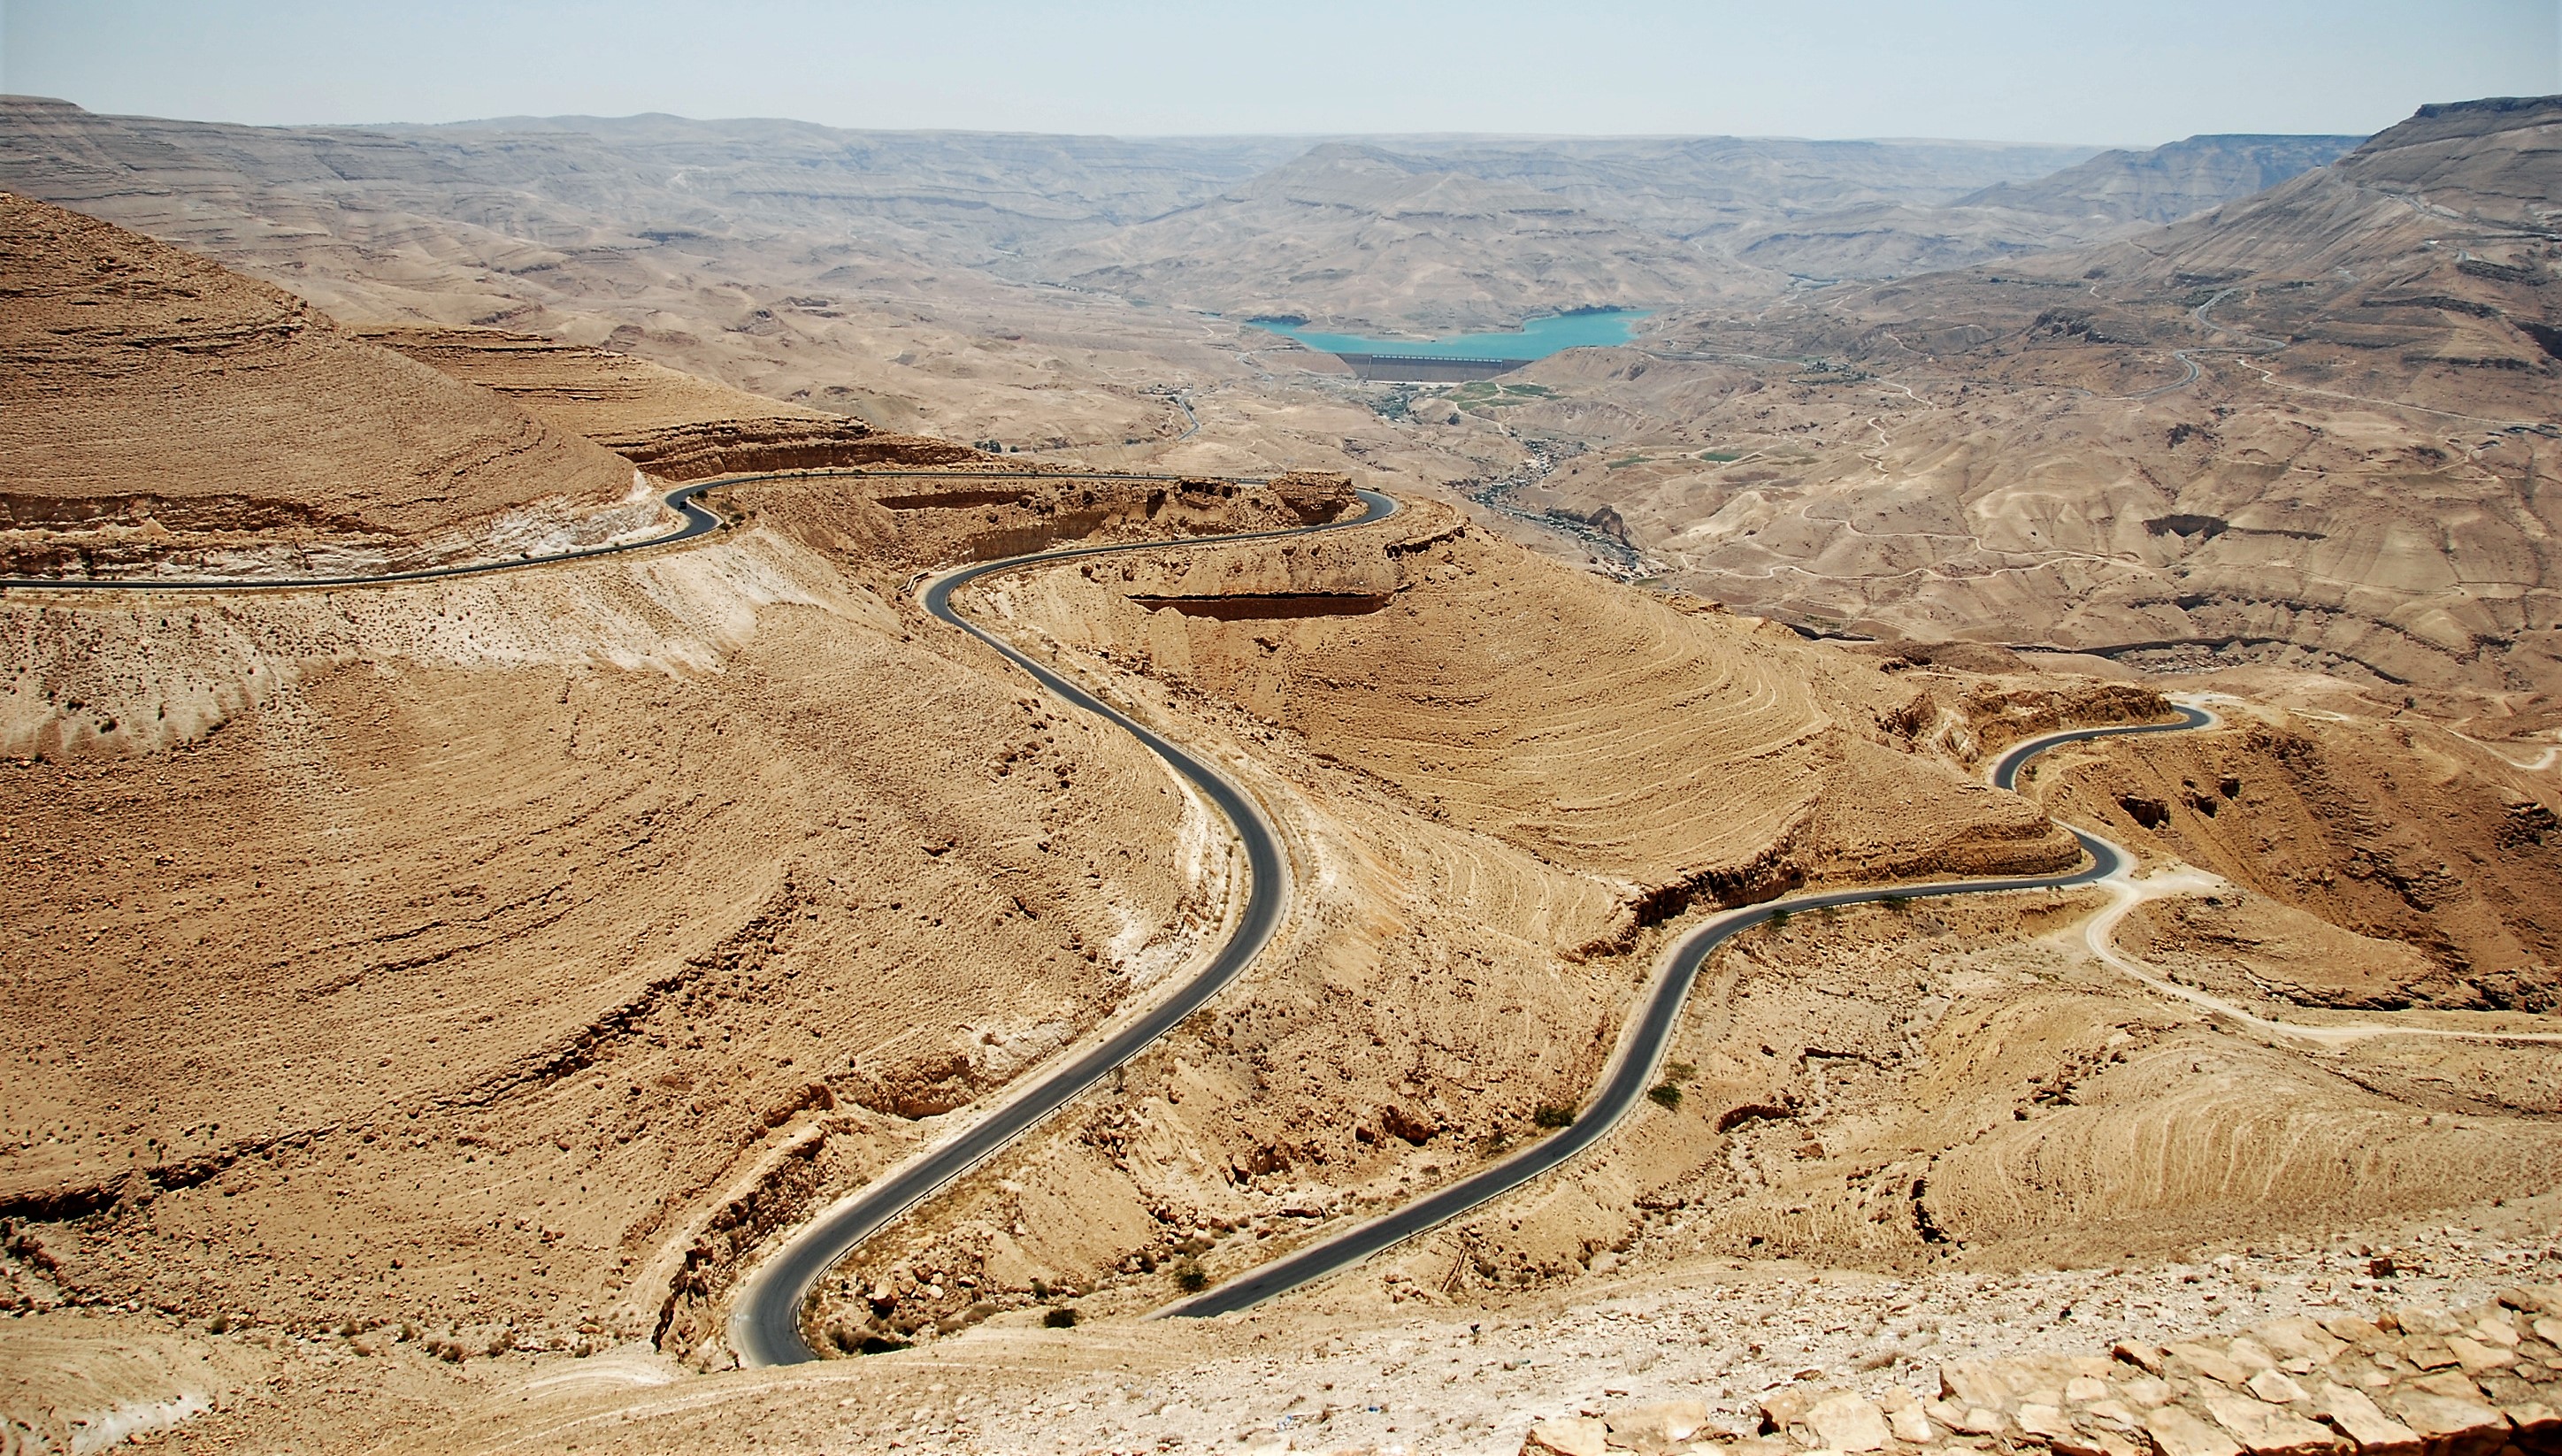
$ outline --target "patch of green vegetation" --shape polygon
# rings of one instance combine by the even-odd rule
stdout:
[[[1783,907],[1773,910],[1766,922],[1773,931],[1783,929],[1793,917],[1794,912],[1790,908]]]
[[[1695,1065],[1684,1061],[1673,1061],[1666,1066],[1665,1073],[1666,1079],[1675,1082],[1684,1082],[1694,1079],[1698,1073]]]
[[[1058,1329],[1073,1328],[1078,1322],[1078,1312],[1071,1306],[1062,1306],[1050,1309],[1044,1315],[1042,1322],[1045,1328]]]
[[[1533,1120],[1538,1127],[1545,1129],[1559,1129],[1569,1126],[1574,1120],[1577,1110],[1573,1105],[1558,1104],[1542,1104],[1534,1111]]]
[[[1647,1096],[1652,1101],[1668,1110],[1677,1110],[1682,1100],[1682,1089],[1671,1080],[1666,1080],[1659,1083],[1648,1091]]]
[[[1476,412],[1504,408],[1554,396],[1555,392],[1550,387],[1532,384],[1501,384],[1489,381],[1473,381],[1453,387],[1442,397],[1461,409]]]
[[[1885,897],[1882,902],[1889,911],[1898,914],[1909,913],[1912,907],[1912,897],[1904,894],[1892,894]]]
[[[1187,1258],[1178,1262],[1174,1268],[1174,1278],[1179,1287],[1187,1292],[1197,1292],[1207,1287],[1209,1280],[1207,1273],[1195,1259]]]
[[[1623,457],[1605,461],[1605,468],[1612,469],[1617,469],[1646,462],[1647,456],[1640,455],[1634,455]]]
[[[1720,463],[1729,463],[1742,458],[1743,452],[1712,450],[1700,453],[1696,458],[1706,461]]]

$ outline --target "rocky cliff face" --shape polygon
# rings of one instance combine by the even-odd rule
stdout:
[[[45,204],[0,193],[0,482],[14,551],[46,551],[28,532],[274,533],[407,543],[539,502],[591,510],[631,492],[631,466],[583,438],[548,425],[505,401],[352,335],[296,297],[126,230]]]
[[[1675,359],[1593,351],[1542,363],[1526,373],[1557,392],[1507,414],[1519,426],[1609,431],[1630,443],[1577,455],[1543,483],[1556,505],[1583,516],[1615,508],[1635,543],[1710,593],[1816,627],[1911,637],[1970,637],[2094,649],[2136,662],[2290,660],[2426,690],[2562,691],[2552,471],[2562,365],[2562,97],[2440,106],[2269,191],[2124,241],[1896,281],[1815,292],[1749,321],[1703,311],[1662,329]]]

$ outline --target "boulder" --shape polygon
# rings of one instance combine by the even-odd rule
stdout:
[[[1765,1430],[1784,1433],[1790,1426],[1803,1425],[1814,1399],[1804,1388],[1792,1384],[1766,1395],[1759,1403]]]
[[[2091,1402],[2078,1412],[2081,1417],[2105,1429],[2133,1433],[2141,1431],[2140,1419],[2130,1407],[2120,1400],[2105,1399]]]
[[[2506,1442],[2509,1429],[2507,1417],[2482,1401],[2410,1388],[2389,1396],[2390,1410],[2423,1439],[2428,1456],[2489,1456]]]
[[[2333,1431],[2280,1406],[2247,1396],[2209,1389],[2199,1395],[2218,1424],[2224,1427],[2252,1456],[2323,1456],[2341,1449],[2347,1444]]]
[[[1645,1456],[1665,1456],[1707,1426],[1710,1412],[1703,1401],[1682,1399],[1641,1403],[1609,1412],[1605,1417],[1607,1445],[1638,1452]]]
[[[2352,1442],[2360,1456],[2420,1456],[2424,1442],[2416,1432],[2385,1415],[2365,1392],[2333,1383],[2323,1385],[2310,1402],[2312,1413],[2338,1430]]]
[[[2446,1344],[2465,1373],[2476,1375],[2515,1365],[2517,1357],[2508,1350],[2461,1335],[2447,1337]]]
[[[2124,1437],[2109,1433],[2085,1431],[2068,1423],[2062,1433],[2049,1438],[2048,1444],[2056,1456],[2145,1456],[2145,1450]]]
[[[2405,1388],[2462,1400],[2480,1400],[2482,1389],[2469,1376],[2460,1370],[2451,1369],[2409,1379]]]
[[[2227,1354],[2203,1343],[2190,1342],[2170,1345],[2164,1351],[2167,1361],[2207,1379],[2237,1388],[2246,1382],[2251,1372]]]
[[[2432,1336],[2408,1336],[2401,1343],[2396,1353],[2404,1360],[2424,1370],[2456,1368],[2461,1363],[2459,1358],[2443,1338]]]
[[[2158,1375],[2162,1370],[2163,1353],[2156,1348],[2136,1342],[2120,1341],[2112,1346],[2111,1354],[2114,1359],[2135,1365],[2149,1374]]]
[[[2007,1420],[2000,1410],[1982,1406],[1968,1406],[1949,1401],[1925,1402],[1924,1410],[1929,1420],[1960,1433],[1978,1435],[1999,1435],[2007,1428]]]
[[[1942,1398],[1963,1408],[1982,1407],[1998,1410],[2006,1409],[2015,1399],[2009,1387],[1989,1362],[1975,1361],[1952,1361],[1942,1365],[1940,1371]]]
[[[2352,1346],[2372,1351],[2390,1349],[2394,1339],[2373,1322],[2352,1316],[2341,1315],[2325,1318],[2319,1322],[2324,1332]]]
[[[1586,1417],[1562,1417],[1535,1423],[1528,1432],[1520,1449],[1523,1456],[1606,1456],[1606,1427],[1602,1420]]]
[[[2540,1402],[2529,1402],[2501,1407],[2513,1427],[2513,1438],[2521,1447],[2550,1449],[2562,1435],[2562,1412]]]
[[[2485,1344],[2512,1351],[2520,1345],[2522,1338],[2516,1325],[2505,1310],[2492,1306],[2481,1311],[2473,1322],[2468,1334]]]
[[[2254,1374],[2244,1387],[2253,1395],[2264,1401],[2276,1404],[2288,1404],[2304,1400],[2307,1392],[2294,1380],[2281,1370],[2271,1369]]]
[[[1825,1447],[1848,1453],[1877,1451],[1889,1445],[1896,1438],[1887,1418],[1878,1406],[1856,1393],[1842,1392],[1817,1401],[1807,1413],[1806,1422]]]
[[[2179,1406],[2165,1405],[2144,1414],[2143,1426],[2157,1456],[2241,1456],[2242,1447],[2221,1430]]]
[[[2119,1389],[2138,1406],[2146,1408],[2168,1403],[2172,1396],[2172,1388],[2166,1379],[2154,1376],[2140,1375],[2119,1382]]]
[[[2250,1372],[2277,1368],[2278,1361],[2270,1352],[2256,1341],[2246,1336],[2233,1339],[2227,1347],[2232,1360]]]
[[[1919,1398],[1903,1386],[1891,1386],[1880,1398],[1879,1404],[1896,1439],[1914,1445],[1928,1445],[1934,1440],[1931,1425]]]
[[[2026,1402],[2021,1405],[2017,1414],[2018,1426],[2027,1435],[2044,1440],[2051,1444],[2070,1439],[2076,1434],[2072,1423],[2059,1406],[2038,1402]]]
[[[2314,1320],[2300,1315],[2271,1321],[2254,1328],[2252,1335],[2282,1362],[2310,1360],[2325,1365],[2342,1351],[2344,1342],[2326,1331]]]

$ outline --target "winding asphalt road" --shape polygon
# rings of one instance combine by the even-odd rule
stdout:
[[[1761,903],[1716,916],[1673,946],[1587,1105],[1567,1127],[1515,1156],[1366,1223],[1263,1265],[1230,1282],[1158,1312],[1160,1317],[1211,1317],[1247,1308],[1350,1266],[1447,1222],[1554,1170],[1602,1140],[1644,1094],[1679,1023],[1681,1011],[1702,964],[1724,942],[1780,914],[1875,902],[2082,886],[2115,875],[2128,865],[2125,853],[2105,840],[2067,825],[2092,860],[2085,868],[2063,875],[1973,879],[1822,892]],[[2073,730],[2031,739],[1999,758],[1991,776],[1995,787],[2014,790],[2018,771],[2031,757],[2061,744],[2116,735],[2181,731],[2210,725],[2215,718],[2204,710],[2182,706],[2177,721]]]
[[[967,1129],[829,1207],[795,1233],[743,1282],[730,1325],[730,1346],[745,1365],[787,1365],[818,1359],[801,1334],[801,1315],[809,1293],[825,1271],[868,1236],[1007,1145],[1214,998],[1261,952],[1287,912],[1288,866],[1277,834],[1250,799],[1215,769],[959,614],[951,602],[956,591],[988,576],[1028,566],[1179,545],[1224,544],[1309,534],[1377,522],[1398,509],[1391,497],[1361,489],[1365,515],[1303,528],[1054,550],[978,564],[931,581],[920,599],[927,612],[988,644],[1057,696],[1130,732],[1218,808],[1245,847],[1249,877],[1247,901],[1232,935],[1207,967],[1169,998],[1068,1063],[1041,1075]],[[1306,1247],[1159,1314],[1205,1318],[1247,1308],[1374,1255],[1532,1182],[1599,1142],[1634,1105],[1652,1079],[1700,968],[1719,945],[1780,913],[1884,901],[2079,886],[2107,878],[2126,866],[2122,850],[2080,829],[2069,829],[2092,859],[2087,867],[2065,875],[1964,880],[1826,892],[1761,903],[1716,916],[1672,947],[1588,1104],[1567,1127],[1514,1157],[1361,1226]],[[957,471],[816,470],[733,476],[681,486],[663,499],[682,519],[674,531],[644,540],[509,560],[365,576],[271,579],[0,579],[0,588],[111,590],[280,590],[372,586],[445,579],[602,558],[683,542],[722,529],[727,521],[696,498],[714,486],[833,475],[955,478]],[[2010,791],[2026,761],[2060,744],[2116,735],[2189,730],[2215,721],[2202,709],[2181,707],[2178,721],[2070,730],[2026,741],[1997,760],[1991,783]],[[972,471],[974,477],[1048,479],[1049,471]],[[1121,472],[1111,478],[1161,478]]]
[[[863,1239],[1007,1144],[1176,1025],[1224,989],[1266,945],[1290,904],[1287,861],[1276,832],[1248,797],[1213,768],[960,615],[951,602],[957,590],[990,575],[1028,566],[1134,551],[1301,536],[1381,521],[1399,509],[1392,497],[1359,489],[1364,515],[1290,529],[1054,550],[978,564],[933,580],[921,594],[924,610],[985,642],[1057,696],[1126,730],[1168,763],[1223,814],[1245,848],[1248,873],[1247,899],[1232,934],[1208,966],[1168,998],[1091,1049],[1039,1077],[952,1140],[929,1150],[867,1188],[831,1206],[786,1241],[743,1285],[731,1322],[731,1346],[746,1365],[783,1365],[816,1360],[800,1333],[800,1313],[809,1291],[825,1270]],[[705,489],[770,480],[836,476],[881,477],[1056,479],[1059,471],[819,469],[728,476],[681,486],[662,498],[682,518],[673,530],[644,540],[513,559],[366,576],[264,578],[0,578],[0,588],[98,591],[283,591],[432,581],[598,559],[694,540],[723,528],[727,521],[697,498]],[[1077,472],[1080,478],[1175,481],[1190,476],[1122,472]],[[1223,477],[1258,484],[1261,477]]]
[[[683,485],[663,495],[662,503],[682,517],[674,529],[653,537],[610,545],[395,573],[322,577],[201,578],[134,577],[126,578],[0,578],[0,589],[135,591],[269,591],[370,587],[458,578],[599,559],[673,545],[723,529],[729,522],[697,498],[706,490],[765,481],[833,478],[1020,479],[1049,480],[1068,478],[1175,482],[1206,477],[1155,472],[935,469],[891,470],[859,467],[820,468],[724,476]],[[1236,484],[1265,484],[1266,476],[1217,476]]]
[[[1085,1052],[1039,1075],[981,1120],[824,1210],[795,1233],[741,1284],[729,1327],[731,1349],[745,1365],[789,1365],[818,1359],[803,1335],[800,1318],[810,1292],[831,1266],[870,1235],[998,1152],[1185,1019],[1219,993],[1260,953],[1286,914],[1290,898],[1287,863],[1278,835],[1250,798],[1209,765],[961,615],[951,604],[957,590],[991,575],[1021,568],[1126,552],[1300,536],[1380,521],[1397,511],[1396,501],[1375,491],[1360,490],[1367,512],[1359,517],[1294,529],[1053,550],[979,564],[931,581],[920,597],[925,610],[997,650],[1056,696],[1133,734],[1219,810],[1244,845],[1248,869],[1248,898],[1231,935],[1211,963],[1172,996]]]
[[[675,530],[642,540],[542,555],[386,574],[357,576],[214,579],[204,578],[0,578],[0,587],[54,590],[172,590],[267,591],[375,586],[446,579],[600,558],[674,544],[707,535],[726,526],[725,519],[695,498],[706,489],[776,476],[749,476],[696,482],[669,491],[662,502],[682,518]]]

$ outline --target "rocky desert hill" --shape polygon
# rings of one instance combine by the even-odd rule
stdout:
[[[1997,183],[1935,208],[1909,203],[1872,203],[1751,229],[1733,245],[1739,259],[1799,275],[1829,278],[1889,276],[1954,268],[2089,243],[2170,222],[2255,194],[2339,157],[2364,139],[2344,136],[2197,136],[2142,152],[2112,150],[2034,181]]]
[[[1349,326],[1433,332],[1517,325],[1526,317],[1567,306],[1657,307],[1671,300],[1773,295],[1786,283],[1767,262],[1741,260],[1719,245],[1724,236],[1819,208],[1934,202],[1976,177],[2021,175],[2051,165],[2063,149],[1709,139],[1673,141],[1451,142],[1406,146],[1330,142],[1209,200],[1085,241],[1051,249],[1008,271],[1128,296],[1177,301],[1225,315],[1295,314]]]
[[[1563,297],[1585,305],[1643,306],[1653,300],[1709,294],[1729,285],[1717,259],[1681,240],[1628,227],[1534,187],[1488,180],[1372,148],[1334,142],[1255,179],[1226,196],[1045,256],[1040,266],[1070,285],[1239,315],[1300,313],[1355,324],[1454,331],[1473,323],[1517,322]],[[1770,292],[1771,280],[1750,277],[1741,286]]]
[[[632,356],[502,330],[379,325],[360,330],[362,336],[473,386],[501,395],[556,426],[595,441],[660,480],[685,481],[728,474],[868,464],[944,464],[979,458],[979,452],[944,441],[878,432],[847,416],[788,405],[684,374]]]
[[[1638,548],[1685,579],[1805,622],[1888,636],[1990,638],[2123,654],[2289,653],[2413,689],[2548,695],[2558,687],[2550,490],[2556,422],[2555,203],[2561,99],[2435,106],[2338,160],[2260,195],[2125,241],[1963,272],[1825,290],[1747,322],[1700,317],[1672,329],[1662,356],[1563,355],[1530,372],[1554,392],[1505,413],[1511,423],[1596,444],[1524,498],[1590,517],[1606,506]]]
[[[0,110],[0,168],[165,240],[15,199],[31,386],[0,415],[0,456],[77,458],[87,500],[191,500],[264,472],[374,533],[436,537],[455,442],[519,432],[540,447],[466,499],[557,524],[649,478],[705,480],[729,527],[674,546],[441,580],[257,592],[0,590],[0,1439],[20,1449],[882,1450],[2001,1451],[2034,1456],[2493,1456],[2549,1450],[2562,936],[2549,495],[2552,101],[2437,106],[2329,165],[2161,229],[1989,267],[1681,310],[1646,348],[1570,352],[1489,385],[1425,390],[1301,370],[1199,312],[1053,287],[1024,261],[1178,236],[1234,284],[1298,247],[1351,297],[1491,314],[1725,248],[1745,224],[1864,206],[1935,208],[2087,158],[2089,149],[1674,140],[1106,143],[636,118],[360,129],[203,127],[14,99]],[[1219,817],[1161,761],[919,605],[938,570],[1064,543],[1134,547],[981,579],[959,610],[1232,780],[1281,837],[1288,903],[1268,948],[1212,1001],[833,1267],[802,1312],[815,1365],[736,1369],[739,1282],[807,1219],[1159,1002],[1224,943],[1254,874]],[[1574,1117],[1672,946],[1726,909],[1786,893],[2075,866],[2071,822],[2125,845],[2131,868],[2097,885],[1791,910],[1711,954],[1633,1112],[1573,1162],[1356,1267],[1241,1316],[1152,1321],[1169,1303],[1483,1170]],[[2160,722],[2177,692],[2214,726],[2055,748],[2012,793],[1984,783],[1997,754],[2053,729]],[[2123,159],[2054,185],[2137,210],[2248,177],[2218,160],[2156,189]],[[313,528],[289,513],[225,521],[227,557],[308,570]],[[157,515],[91,532],[143,572],[208,558]],[[1394,489],[1398,513],[1321,534],[1203,543],[1348,519],[1357,484]],[[1334,253],[1262,230],[1303,210],[1332,219]],[[399,430],[346,405],[400,384]],[[1358,277],[1361,240],[1395,243],[1395,268]]]
[[[2330,164],[2366,139],[2354,135],[2198,135],[2143,152],[2112,150],[2034,182],[1996,184],[1957,200],[1952,208],[1981,207],[2048,213],[2062,220],[2089,218],[2107,222],[2167,224],[2218,205],[2259,193],[2310,170]]]
[[[994,245],[952,221],[1063,212],[1078,220],[1112,203],[1037,202],[1033,182],[1075,165],[1038,145],[1009,169],[1003,137],[910,144],[918,177],[870,174],[882,149],[838,133],[832,168],[790,150],[791,126],[737,136],[684,122],[598,124],[633,149],[623,156],[593,132],[552,125],[486,129],[257,128],[98,115],[56,100],[0,97],[0,184],[197,252],[356,322],[499,327],[617,351],[885,430],[1057,446],[1165,440],[1183,429],[1162,393],[1169,359],[1198,369],[1199,332],[1132,318],[1126,306],[1007,285],[965,267]],[[736,183],[739,215],[704,200],[731,190],[711,179],[781,163],[756,147],[772,141],[792,155],[802,191]],[[1185,168],[1163,161],[1170,202],[1185,197]],[[1211,159],[1202,192],[1237,175]],[[668,186],[681,172],[703,188]]]
[[[178,541],[203,549],[367,551],[399,559],[487,530],[497,515],[542,507],[575,536],[577,517],[632,496],[638,481],[629,463],[587,440],[350,334],[300,299],[177,250],[76,213],[0,193],[0,286],[10,303],[0,322],[0,406],[12,421],[0,448],[10,575],[112,561],[145,538],[156,555]]]

